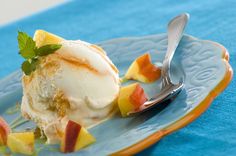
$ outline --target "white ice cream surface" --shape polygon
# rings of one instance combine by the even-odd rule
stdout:
[[[54,143],[59,141],[61,136],[60,136],[59,131],[63,131],[65,124],[69,119],[77,122],[86,127],[90,127],[98,123],[108,117],[114,110],[114,102],[116,101],[119,91],[120,86],[118,73],[114,68],[114,66],[110,60],[106,55],[101,53],[96,49],[92,47],[88,43],[80,41],[62,41],[62,46],[56,53],[51,55],[44,59],[44,63],[40,63],[40,67],[29,76],[24,76],[22,81],[23,85],[22,114],[34,121],[43,129],[48,139],[48,143]]]

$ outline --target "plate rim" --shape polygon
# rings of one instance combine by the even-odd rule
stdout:
[[[130,146],[110,154],[112,156],[129,155],[133,155],[138,153],[149,147],[157,142],[165,136],[170,134],[186,126],[192,122],[196,119],[207,110],[207,108],[211,105],[215,98],[223,92],[231,82],[233,75],[233,70],[229,62],[229,53],[227,49],[221,44],[217,42],[208,40],[201,40],[203,41],[211,43],[221,48],[222,56],[221,58],[224,63],[226,67],[226,71],[224,76],[222,80],[216,85],[214,89],[212,89],[206,97],[206,98],[201,101],[197,106],[197,107],[178,120],[166,127],[162,129],[155,132],[144,139]],[[196,39],[200,40],[190,35],[186,35]]]

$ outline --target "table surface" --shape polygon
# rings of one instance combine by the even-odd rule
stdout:
[[[197,37],[203,39],[216,41],[222,44],[228,49],[231,58],[229,63],[236,69],[236,52],[235,48],[236,38],[236,1],[228,0],[201,0],[197,1],[189,0],[190,1],[172,0],[159,1],[153,0],[135,0],[131,1],[119,0],[86,0],[88,1],[79,0],[69,2],[59,6],[16,22],[0,27],[0,77],[3,77],[18,69],[23,61],[18,54],[16,37],[17,35],[17,30],[22,30],[32,35],[36,29],[44,29],[62,36],[68,39],[79,39],[94,43],[113,38],[129,36],[140,36],[166,32],[166,25],[171,18],[182,12],[188,12],[191,16],[190,22],[186,31],[189,34]],[[197,155],[236,155],[236,83],[234,78],[230,85],[213,103],[210,108],[193,123],[178,131],[166,137],[151,147],[138,154],[139,155],[178,156]]]

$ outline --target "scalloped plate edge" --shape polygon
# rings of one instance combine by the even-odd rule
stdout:
[[[233,70],[230,64],[229,63],[229,54],[226,48],[222,45],[216,42],[210,41],[206,41],[212,43],[221,48],[223,53],[222,55],[222,59],[224,62],[226,66],[226,72],[223,78],[216,86],[208,95],[204,100],[200,102],[196,108],[178,120],[172,124],[158,131],[139,142],[133,145],[111,154],[112,156],[129,155],[133,155],[147,148],[155,143],[165,136],[169,134],[178,130],[179,129],[184,127],[195,120],[196,119],[203,113],[204,113],[211,104],[216,97],[228,86],[232,79],[233,75]]]

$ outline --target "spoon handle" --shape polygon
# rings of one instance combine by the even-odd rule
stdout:
[[[170,64],[176,49],[182,37],[183,33],[184,30],[189,18],[189,14],[185,13],[174,18],[169,22],[168,27],[168,43],[167,52],[164,61],[163,60],[162,75],[163,79],[164,79],[168,82],[164,82],[167,83],[171,82],[170,78],[170,74],[169,72],[170,68]],[[164,85],[166,85],[165,83]]]

